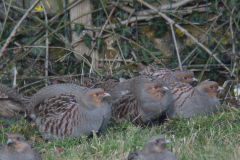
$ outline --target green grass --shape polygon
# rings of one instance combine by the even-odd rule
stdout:
[[[64,149],[56,159],[101,159],[103,160],[108,159],[126,159],[129,154],[134,151],[143,149],[144,146],[148,138],[157,135],[163,135],[172,141],[172,143],[166,147],[175,153],[179,160],[209,160],[207,159],[216,160],[239,160],[240,154],[240,116],[240,110],[233,107],[226,106],[228,107],[223,108],[222,107],[218,113],[203,117],[199,116],[189,119],[179,118],[172,120],[167,120],[164,124],[155,126],[135,126],[130,123],[118,124],[110,122],[108,129],[104,132],[98,134],[91,137],[85,137],[73,139],[58,140],[47,141],[43,140],[33,125],[28,123],[22,119],[16,123],[12,123],[10,128],[2,128],[2,133],[0,136],[0,140],[1,144],[4,144],[6,140],[6,133],[17,132],[23,134],[36,149],[40,152],[44,150],[42,154],[43,159],[55,159],[54,151],[56,146]],[[7,122],[0,121],[0,123],[5,123]]]

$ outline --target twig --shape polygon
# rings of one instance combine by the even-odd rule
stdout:
[[[49,45],[49,38],[47,38],[46,41],[46,53],[45,64],[45,68],[48,68],[48,63],[49,51],[49,47],[48,49]],[[42,5],[45,17],[45,22],[47,27],[48,25],[48,19],[46,11],[44,6],[41,0],[41,5]],[[47,80],[48,74],[48,70],[45,70],[45,78],[46,76],[45,86],[48,86],[48,78]],[[48,30],[46,30],[46,37],[48,37]]]
[[[220,28],[229,23],[229,20],[226,21],[214,29],[213,32],[215,32]]]
[[[67,11],[71,9],[83,1],[84,0],[80,0],[76,1],[76,2],[72,4],[61,12],[59,13],[49,20],[49,22],[51,22],[55,20],[60,16],[66,12]]]
[[[127,65],[127,64],[124,57],[120,44],[115,32],[114,28],[112,26],[112,22],[111,24],[110,17],[108,15],[103,3],[102,0],[100,0],[101,3],[103,7],[103,9],[106,15],[110,25],[111,25],[112,32],[113,32],[115,37],[116,37],[117,44],[119,48],[123,61],[124,59],[124,64]]]
[[[17,30],[23,22],[27,17],[31,11],[33,8],[34,10],[34,7],[38,4],[40,0],[36,0],[35,2],[27,11],[23,16],[16,26],[14,28],[12,32],[5,43],[0,52],[0,57],[1,57],[3,53],[6,49],[10,42],[13,36],[16,34]]]
[[[127,27],[129,23],[129,21],[135,11],[135,9],[133,9],[128,18],[126,23],[125,27]]]
[[[41,66],[37,64],[33,63],[29,61],[26,62],[30,64],[31,64],[40,68],[45,69],[43,70],[48,70],[50,72],[58,76],[64,81],[66,82],[68,80],[70,82],[72,82],[72,80],[67,78],[65,79],[64,77],[57,73],[47,68]]]
[[[192,35],[186,30],[179,25],[177,24],[171,19],[160,11],[159,11],[154,7],[151,5],[147,3],[142,0],[136,0],[139,2],[143,4],[149,8],[157,12],[158,12],[159,15],[167,21],[170,23],[168,24],[174,24],[175,26],[176,27],[183,33],[190,38],[198,45],[203,49],[211,56],[213,56],[215,60],[223,66],[229,73],[231,72],[229,68],[224,65],[221,61],[222,60],[217,59],[219,58],[215,56],[217,55],[213,55],[213,53],[206,47],[201,43]],[[235,77],[234,73],[233,76]]]
[[[214,28],[214,25],[219,17],[222,15],[222,11],[216,18],[215,20],[212,24],[208,30],[203,36],[200,41],[200,43],[202,43],[207,39],[205,37],[209,31],[210,31],[213,26]],[[188,58],[192,55],[199,46],[196,46],[186,58],[182,61],[182,66]]]
[[[0,35],[0,40],[1,38],[6,24],[7,18],[8,20],[8,15],[10,10],[10,6],[11,6],[12,0],[10,2],[9,8],[8,6],[8,10],[5,18],[4,21],[1,34]],[[4,5],[5,10],[6,10],[5,6],[5,2]],[[1,53],[0,56],[1,58]]]
[[[234,55],[234,62],[233,68],[231,73],[230,76],[232,76],[235,71],[236,65],[237,58],[236,60],[237,55],[236,57],[235,55],[236,54],[235,47],[235,41],[233,29],[232,24],[233,18],[232,18],[234,11],[236,7],[237,6],[234,6],[231,13],[230,20],[230,30],[233,42],[232,43],[232,55]]]
[[[8,17],[8,18],[17,24],[17,22],[9,16]],[[3,13],[7,18],[7,16],[1,9],[0,12]],[[27,29],[25,27],[21,25],[22,28],[25,29]],[[5,4],[4,3],[4,5],[5,5]]]
[[[173,24],[170,24],[171,29],[174,42],[176,51],[177,52],[177,56],[179,65],[179,69],[182,70],[181,58],[180,57],[177,43],[174,31],[173,26]]]
[[[98,37],[99,39],[102,35],[103,31],[106,27],[109,21],[109,19],[107,19],[104,24],[102,28],[103,30],[102,29],[98,35]],[[109,15],[109,18],[111,18],[111,17],[114,12],[116,8],[116,6],[119,2],[119,0],[117,2],[111,11]],[[96,43],[95,44],[96,46]]]
[[[175,3],[174,2],[171,6],[170,4],[163,5],[157,8],[160,10],[166,10],[175,9],[180,7],[190,2],[194,1],[196,0],[182,0],[182,1]],[[153,15],[157,13],[157,11],[151,10],[142,10],[144,11],[139,11],[132,14],[139,16],[146,16]],[[129,13],[132,13],[132,10],[135,10],[131,8],[123,5],[118,5],[118,7],[125,11]],[[112,1],[109,3],[114,4],[117,2]]]

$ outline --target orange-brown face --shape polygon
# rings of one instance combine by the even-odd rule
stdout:
[[[21,141],[25,141],[25,138],[21,137],[23,136],[14,135],[10,135],[9,134],[7,143],[6,147],[10,150],[16,150],[16,151],[20,150],[24,147],[24,143]]]
[[[180,81],[184,83],[188,83],[194,81],[195,77],[194,79],[194,74],[193,73],[191,74],[180,74],[176,73],[176,75],[180,80]]]
[[[164,86],[159,84],[153,84],[151,85],[145,85],[145,89],[150,89],[150,93],[154,98],[161,99],[166,95],[165,92],[166,90],[163,89]]]
[[[217,94],[219,87],[218,83],[214,83],[207,85],[203,85],[199,87],[204,90],[205,89],[211,97],[216,98],[217,98]]]
[[[105,104],[103,100],[103,98],[109,95],[108,93],[104,93],[106,92],[102,89],[98,91],[96,91],[86,95],[86,97],[92,97],[92,100],[96,106],[103,106]]]

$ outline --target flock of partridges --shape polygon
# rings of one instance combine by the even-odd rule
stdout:
[[[15,117],[16,115],[20,116],[27,111],[28,115],[26,119],[33,121],[44,139],[58,139],[79,137],[83,135],[91,135],[93,130],[99,132],[107,128],[109,121],[114,120],[117,122],[124,122],[129,121],[136,125],[152,123],[160,117],[171,118],[178,116],[183,116],[187,118],[198,114],[203,115],[211,114],[216,112],[220,103],[217,97],[218,91],[223,90],[223,88],[219,86],[217,82],[205,80],[193,88],[192,83],[197,80],[194,76],[193,72],[188,70],[172,72],[170,69],[160,68],[150,65],[146,66],[140,64],[141,71],[139,76],[129,79],[119,79],[113,78],[103,79],[93,83],[91,79],[85,79],[86,86],[81,86],[74,84],[67,83],[51,85],[40,90],[36,94],[29,98],[21,94],[17,94],[11,89],[5,85],[0,84],[0,117],[5,119]],[[18,159],[19,160],[37,160],[42,159],[38,152],[28,144],[25,138],[21,135],[16,133],[8,134],[8,140],[5,145],[1,146],[0,153],[0,160]],[[177,160],[176,156],[165,148],[170,141],[161,136],[156,136],[149,139],[143,150],[134,152],[128,156],[128,159],[135,160]]]

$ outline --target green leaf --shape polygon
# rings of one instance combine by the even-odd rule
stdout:
[[[154,56],[158,56],[162,55],[162,52],[157,49],[155,49],[153,45],[147,48]]]
[[[127,27],[121,26],[122,27],[118,28],[118,30],[122,36],[131,35],[132,31],[131,33],[131,27]]]
[[[84,37],[84,41],[89,48],[91,49],[92,47],[91,43],[92,39],[88,34],[85,34]]]
[[[119,22],[115,23],[115,24],[118,29],[123,27],[124,26],[120,23]]]
[[[146,34],[141,34],[140,37],[141,41],[144,46],[146,45]]]
[[[118,9],[115,14],[115,18],[117,16],[123,20],[128,18],[129,14],[126,12],[122,10]]]
[[[143,56],[145,59],[148,58],[148,55],[146,51],[142,49],[139,51],[139,54]]]
[[[96,42],[97,49],[100,49],[103,43],[103,38],[98,38],[97,37]]]
[[[75,27],[77,36],[79,36],[81,32],[84,28],[84,25],[76,24],[75,23]]]
[[[167,25],[165,20],[161,18],[157,18],[156,21],[157,26],[157,30],[154,34],[155,37],[157,38],[161,38],[168,30]]]
[[[154,45],[154,43],[155,42],[151,41],[151,39],[147,39],[145,46],[145,48],[150,47]]]
[[[149,26],[155,25],[155,24],[154,20],[150,20],[148,24],[149,24]]]
[[[200,52],[199,55],[201,58],[206,59],[207,59],[207,55],[206,51],[202,50],[204,49],[199,48],[198,47],[197,52]]]
[[[138,9],[141,5],[139,2],[133,1],[134,5],[133,3],[133,8],[136,9]]]
[[[222,20],[228,20],[228,18],[227,11],[224,11],[222,15]]]
[[[193,11],[191,15],[189,17],[190,21],[197,22],[195,21],[199,21],[200,17],[199,12],[195,11]]]
[[[124,55],[124,57],[127,57],[132,49],[132,48],[131,44],[127,41],[123,42],[121,42],[120,45],[122,51]]]

